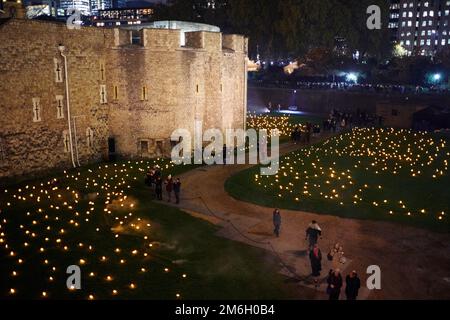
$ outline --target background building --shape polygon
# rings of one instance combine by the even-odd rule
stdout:
[[[398,1],[391,1],[390,22],[389,26],[396,35],[397,40],[406,50],[409,55],[433,55],[440,50],[450,48],[450,1],[446,0],[402,0]]]
[[[92,25],[100,27],[112,27],[124,25],[139,25],[147,23],[153,21],[154,12],[153,8],[148,7],[146,8],[117,8],[102,10],[98,10],[97,14],[96,14],[91,17],[91,21]]]
[[[399,19],[400,15],[400,0],[390,0],[390,5],[389,10],[390,8],[389,17],[389,23],[388,28],[390,29],[391,39],[392,42],[397,42],[398,38]]]
[[[111,9],[113,6],[112,0],[90,0],[90,13],[93,15],[97,14],[99,11],[100,10]]]
[[[91,7],[90,0],[60,0],[60,4],[59,6],[60,12],[64,11],[64,13],[67,13],[67,10],[71,8],[78,10],[84,15],[90,15],[91,13]]]

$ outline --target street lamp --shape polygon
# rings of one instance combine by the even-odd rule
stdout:
[[[352,82],[357,83],[358,79],[358,75],[356,73],[350,72],[351,73],[347,73],[346,78],[346,79],[348,82]]]
[[[442,75],[439,73],[435,73],[437,74],[434,74],[432,78],[434,82],[438,83],[436,82],[438,82],[442,79]]]

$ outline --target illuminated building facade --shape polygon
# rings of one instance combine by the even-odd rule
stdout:
[[[433,56],[439,51],[450,47],[450,0],[400,0],[391,2],[389,27],[392,31],[393,37],[397,42],[403,46],[409,55],[426,55]]]

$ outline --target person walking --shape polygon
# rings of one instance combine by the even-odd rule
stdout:
[[[358,276],[356,271],[353,270],[346,278],[346,287],[345,292],[347,300],[356,300],[357,298],[360,287],[360,280]]]
[[[327,293],[329,296],[329,300],[339,300],[340,293],[342,285],[342,277],[339,269],[334,270],[336,271],[330,270],[329,275],[327,279],[328,286],[327,289]]]
[[[176,204],[178,204],[180,203],[180,199],[181,183],[179,178],[178,177],[173,185],[173,189],[175,196],[176,200]]]
[[[317,244],[318,238],[322,236],[322,231],[320,227],[316,221],[314,219],[310,224],[306,230],[306,240],[308,240],[309,244],[309,250],[314,247],[315,244]]]
[[[318,246],[317,243],[310,252],[309,255],[311,266],[312,272],[312,276],[315,277],[319,277],[322,267],[321,263],[322,257],[321,251]]]
[[[171,196],[173,189],[173,180],[171,175],[169,175],[166,180],[165,182],[166,186],[166,191],[168,195],[168,202],[171,202]]]
[[[306,125],[306,143],[309,144],[310,144],[311,140],[312,128],[312,124],[309,122],[307,122]]]
[[[276,237],[279,237],[280,233],[281,223],[281,215],[279,210],[277,209],[275,209],[273,213],[273,219],[274,229],[274,233]]]
[[[161,177],[157,176],[155,180],[155,191],[157,199],[158,200],[163,200],[162,197],[162,182],[163,184]]]

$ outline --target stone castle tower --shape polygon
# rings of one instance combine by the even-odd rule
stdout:
[[[247,86],[247,39],[239,35],[223,35],[218,32],[191,32],[185,34],[186,42],[184,46],[180,45],[180,30],[158,29],[145,29],[137,30],[92,28],[70,29],[64,24],[51,22],[11,19],[0,24],[0,113],[0,178],[21,175],[56,168],[68,168],[105,159],[111,151],[128,158],[139,157],[152,157],[168,155],[171,149],[170,134],[176,129],[181,128],[193,131],[195,120],[201,120],[205,128],[241,128],[245,127]]]

